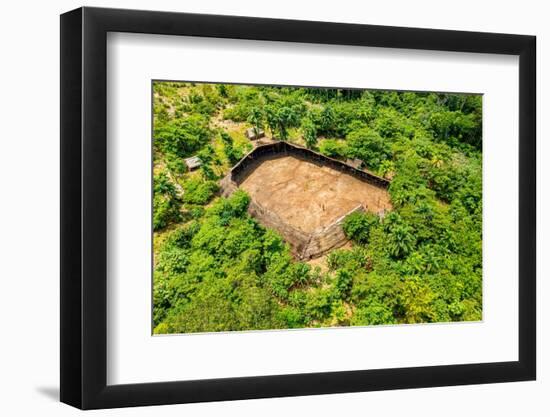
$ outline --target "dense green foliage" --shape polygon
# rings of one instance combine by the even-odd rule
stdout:
[[[481,97],[474,95],[199,84],[158,82],[154,84],[154,289],[154,321],[156,333],[200,332],[211,331],[480,320],[482,311],[482,114]],[[353,246],[332,251],[319,267],[294,260],[287,245],[275,231],[264,228],[247,214],[248,196],[240,190],[229,198],[218,197],[218,180],[251,148],[243,133],[249,127],[265,130],[273,138],[291,141],[338,159],[358,158],[366,169],[392,180],[389,189],[393,210],[384,214],[354,213],[346,218],[342,228]],[[203,163],[199,171],[187,172],[181,158],[197,154]]]
[[[153,210],[153,226],[154,230],[158,230],[167,226],[169,222],[177,221],[181,218],[179,209],[180,201],[177,195],[175,187],[170,181],[168,177],[165,173],[161,173],[154,176],[154,187]]]

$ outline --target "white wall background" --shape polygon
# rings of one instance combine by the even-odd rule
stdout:
[[[32,1],[3,3],[0,24],[1,60],[0,119],[2,123],[0,162],[0,187],[3,197],[0,207],[1,298],[0,305],[3,333],[0,345],[0,415],[77,415],[77,410],[58,403],[59,273],[59,14],[82,5],[78,1],[60,0],[54,3]],[[187,414],[201,416],[256,416],[305,415],[332,416],[340,414],[401,415],[413,416],[518,415],[540,416],[549,414],[550,366],[548,355],[550,340],[550,302],[544,302],[550,296],[549,267],[545,258],[550,248],[550,220],[541,214],[550,211],[550,194],[546,185],[550,179],[550,166],[542,164],[550,155],[550,146],[541,139],[549,134],[550,125],[542,116],[547,113],[550,88],[543,72],[548,74],[550,30],[545,2],[529,0],[519,2],[462,0],[453,2],[395,0],[391,2],[313,1],[280,0],[269,2],[253,0],[203,0],[195,2],[127,0],[117,2],[88,0],[86,5],[316,20],[449,29],[533,34],[538,36],[538,231],[538,278],[538,335],[539,361],[537,382],[366,393],[113,410],[94,412],[94,415],[162,416]]]

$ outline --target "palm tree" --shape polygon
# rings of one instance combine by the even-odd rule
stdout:
[[[414,248],[414,236],[410,232],[410,228],[404,225],[396,225],[392,227],[390,236],[390,240],[388,246],[391,255],[395,258],[401,258],[405,256],[411,252]]]
[[[388,233],[388,238],[387,247],[391,256],[397,259],[402,258],[414,250],[416,242],[416,239],[411,228],[401,217],[398,213],[392,211],[385,219],[385,228]]]
[[[276,132],[278,125],[278,117],[276,109],[272,106],[266,106],[265,112],[267,123],[271,132],[271,136],[274,137],[276,136]]]
[[[330,134],[334,129],[334,127],[336,116],[333,109],[331,105],[326,105],[323,109],[320,116],[320,123],[321,127],[325,134]]]
[[[297,122],[298,116],[295,110],[291,107],[285,107],[280,108],[277,112],[278,125],[280,135],[283,140],[288,139],[288,128],[293,125]]]
[[[251,110],[249,115],[247,121],[252,124],[256,138],[258,138],[261,131],[264,125],[264,114],[260,107],[253,107]]]
[[[309,116],[302,120],[301,128],[303,137],[307,148],[311,149],[316,145],[317,141],[317,130],[315,125]]]

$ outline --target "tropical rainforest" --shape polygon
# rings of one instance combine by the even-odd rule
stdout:
[[[153,85],[153,320],[154,334],[446,322],[482,320],[482,99],[480,95],[390,91],[211,84],[155,81]],[[288,245],[276,231],[264,227],[246,212],[251,197],[240,189],[226,199],[220,196],[219,180],[254,146],[244,133],[249,129],[264,130],[268,139],[289,141],[337,159],[358,158],[366,169],[391,181],[389,192],[393,209],[382,218],[372,213],[356,213],[346,217],[343,228],[351,244],[332,251],[317,262],[300,262],[293,258]],[[189,172],[184,159],[198,155],[200,168]]]

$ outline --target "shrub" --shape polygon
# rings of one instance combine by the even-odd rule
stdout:
[[[166,227],[169,223],[178,221],[180,218],[179,205],[177,201],[169,196],[163,195],[155,195],[153,199],[153,229],[156,231],[160,230]]]
[[[153,190],[154,195],[153,200],[153,229],[157,231],[166,227],[169,223],[179,221],[181,218],[180,209],[181,201],[177,195],[175,187],[164,172],[154,176],[153,185],[154,185]]]
[[[345,142],[332,139],[324,139],[319,145],[319,151],[323,154],[330,157],[337,158],[345,157],[348,152]]]
[[[301,129],[304,140],[307,148],[314,148],[317,143],[317,130],[313,121],[309,118],[303,118],[301,125]]]
[[[224,153],[228,160],[231,165],[233,165],[239,161],[243,157],[244,153],[241,149],[235,147],[233,139],[228,133],[222,131],[220,134],[222,141],[224,145]]]
[[[193,115],[180,119],[171,120],[165,123],[156,123],[154,133],[154,144],[157,149],[166,154],[171,154],[182,158],[190,156],[197,151],[207,143],[210,136],[210,132],[208,128],[208,120],[201,115]]]
[[[345,269],[337,271],[336,278],[335,287],[337,296],[339,299],[348,300],[351,294],[352,284],[353,280],[352,279],[352,273]]]
[[[187,180],[184,184],[183,202],[191,204],[203,205],[209,202],[212,198],[219,190],[218,184],[214,181],[207,180],[203,180],[197,177],[194,177]]]
[[[376,226],[379,222],[378,216],[371,213],[359,212],[354,212],[346,217],[342,226],[344,232],[349,239],[362,244],[367,244],[369,240],[371,228]]]
[[[395,258],[399,259],[404,257],[414,250],[416,241],[412,228],[403,220],[399,214],[392,212],[384,220],[384,228],[387,234],[387,248],[390,255]]]
[[[396,323],[392,310],[388,306],[377,301],[376,301],[360,307],[356,310],[351,320],[351,324],[360,326],[369,325],[391,324]]]
[[[371,169],[377,170],[381,163],[391,157],[391,149],[388,142],[385,140],[376,132],[367,127],[363,127],[349,133],[347,137],[348,147],[350,156],[361,159]]]

